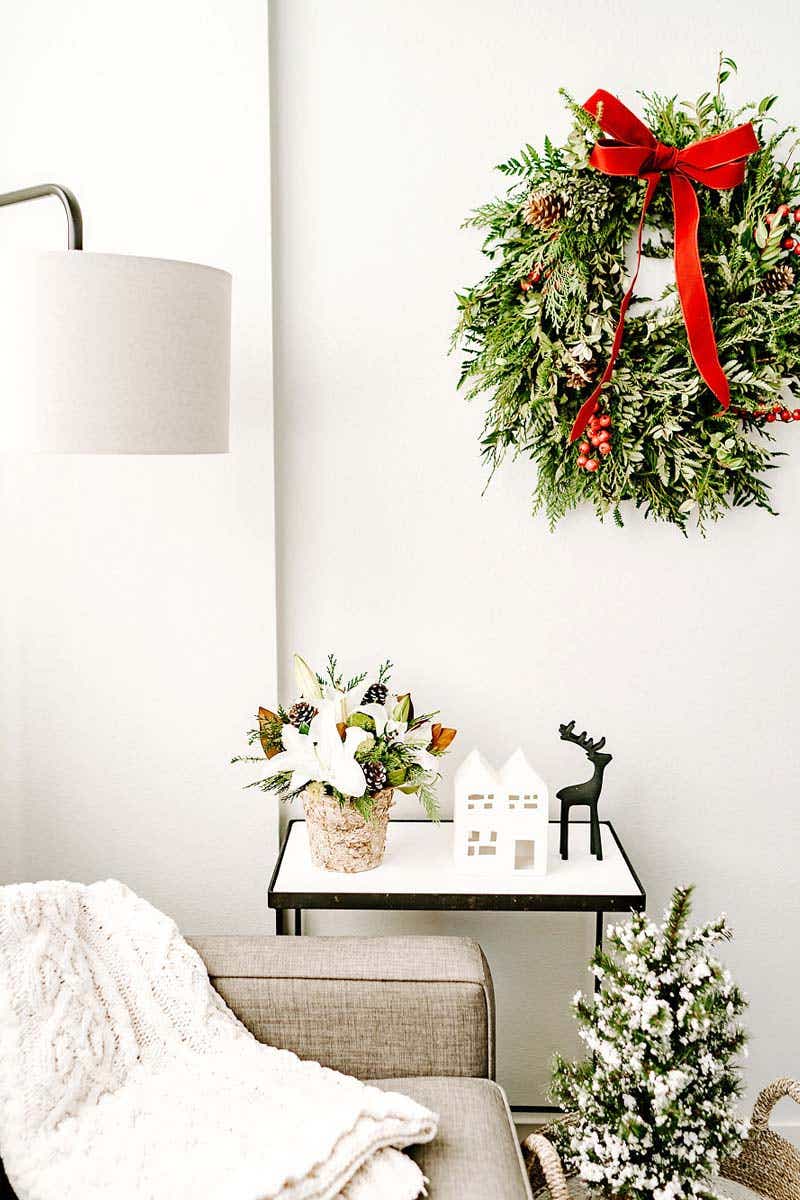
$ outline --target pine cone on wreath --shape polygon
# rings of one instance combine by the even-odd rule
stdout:
[[[590,351],[585,357],[573,352],[572,357],[572,365],[565,378],[565,383],[568,388],[579,390],[592,382],[598,374],[599,364]]]
[[[385,767],[380,763],[367,763],[362,766],[366,781],[367,792],[373,796],[385,788],[387,781],[387,773]]]
[[[314,706],[307,702],[301,700],[292,705],[287,715],[290,723],[298,728],[304,725],[309,725],[316,715],[318,711]]]
[[[525,223],[535,227],[540,230],[547,230],[562,220],[567,211],[567,203],[563,196],[556,194],[533,193],[528,199],[524,207],[523,215]]]
[[[767,272],[761,281],[761,291],[768,295],[793,289],[795,277],[792,267],[787,264],[778,264]]]
[[[362,698],[361,703],[366,704],[374,703],[381,705],[385,704],[388,694],[388,689],[386,685],[382,683],[374,683],[368,687]]]

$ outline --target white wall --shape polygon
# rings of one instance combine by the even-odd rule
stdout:
[[[705,541],[629,516],[623,532],[581,511],[552,534],[528,515],[531,475],[524,460],[501,471],[482,500],[484,473],[479,458],[480,407],[469,408],[455,391],[458,363],[446,353],[455,314],[453,291],[482,274],[478,234],[458,231],[466,212],[503,186],[491,167],[530,141],[567,130],[556,88],[565,84],[579,100],[604,85],[636,104],[637,87],[694,96],[711,85],[719,47],[743,68],[733,94],[744,99],[779,91],[787,123],[800,114],[800,90],[792,41],[774,34],[791,23],[788,3],[764,12],[742,0],[702,5],[676,0],[667,18],[634,1],[545,5],[505,0],[416,0],[400,5],[363,0],[274,0],[271,8],[275,255],[279,660],[284,669],[294,648],[317,660],[330,648],[360,667],[390,654],[398,665],[397,681],[460,728],[456,762],[475,742],[497,758],[521,741],[555,788],[581,776],[580,754],[557,738],[558,722],[572,717],[606,739],[613,754],[604,802],[641,872],[655,911],[677,881],[696,880],[699,916],[727,909],[737,936],[728,958],[751,999],[750,1091],[778,1074],[800,1073],[797,867],[799,811],[797,542],[800,531],[800,440],[791,428],[778,433],[795,451],[774,476],[778,520],[752,511],[729,516]],[[575,1048],[566,1006],[591,945],[588,917],[319,917],[312,927],[332,930],[419,928],[476,933],[498,976],[501,1076],[516,1102],[542,1095],[553,1045]]]
[[[134,6],[98,0],[33,0],[16,8],[0,50],[0,191],[50,179],[72,187],[84,208],[86,249],[182,258],[224,267],[233,273],[232,454],[197,458],[79,457],[0,461],[3,649],[0,701],[2,812],[0,879],[120,877],[196,932],[268,928],[264,894],[266,865],[275,847],[276,819],[228,760],[244,747],[243,731],[259,702],[274,692],[273,478],[269,250],[268,10],[265,0],[142,0]],[[0,244],[65,245],[63,216],[55,200],[2,213]]]

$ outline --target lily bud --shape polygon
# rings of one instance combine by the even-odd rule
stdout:
[[[322,699],[322,689],[316,676],[304,659],[300,655],[294,654],[294,669],[296,685],[301,698],[307,700]]]

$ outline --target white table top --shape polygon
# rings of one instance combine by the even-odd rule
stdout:
[[[642,908],[646,896],[609,822],[601,822],[603,858],[600,862],[589,853],[589,823],[571,823],[568,861],[561,860],[558,849],[559,822],[550,822],[548,868],[546,876],[459,873],[452,855],[453,822],[391,821],[388,828],[386,857],[380,866],[372,870],[353,874],[325,871],[314,866],[311,860],[305,821],[291,821],[269,890],[269,904],[275,908],[328,908],[453,909],[629,911]]]

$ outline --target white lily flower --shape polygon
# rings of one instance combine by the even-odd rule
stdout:
[[[440,766],[436,757],[423,747],[415,747],[414,751],[415,759],[418,765],[428,772],[438,775],[440,772]]]
[[[430,742],[430,730],[427,724],[410,731],[404,738],[405,744],[412,748],[417,764],[426,771],[435,774],[440,774],[440,766],[436,757],[428,751],[427,747]]]
[[[355,758],[355,752],[368,735],[359,728],[348,728],[343,741],[337,728],[337,713],[334,701],[323,700],[305,735],[291,724],[283,725],[282,738],[284,750],[269,760],[270,770],[275,774],[285,771],[292,772],[290,790],[295,791],[314,781],[329,785],[345,796],[360,797],[366,793],[366,781],[363,770]]]
[[[400,728],[399,724],[390,720],[394,705],[388,704],[382,705],[375,703],[359,704],[354,708],[353,712],[363,713],[368,716],[374,721],[376,736],[379,738],[392,727]],[[405,731],[406,726],[404,724],[401,730]]]
[[[345,692],[327,683],[322,690],[322,694],[325,700],[332,704],[337,722],[344,723],[347,721],[348,713],[348,694]]]
[[[397,741],[402,742],[413,750],[415,762],[425,771],[438,776],[440,770],[440,765],[436,757],[428,751],[427,747],[430,741],[430,729],[428,723],[409,730],[408,722],[396,721],[392,715],[396,707],[396,699],[387,697],[387,702],[383,705],[372,703],[358,705],[353,712],[364,713],[374,721],[376,738],[393,735]]]

